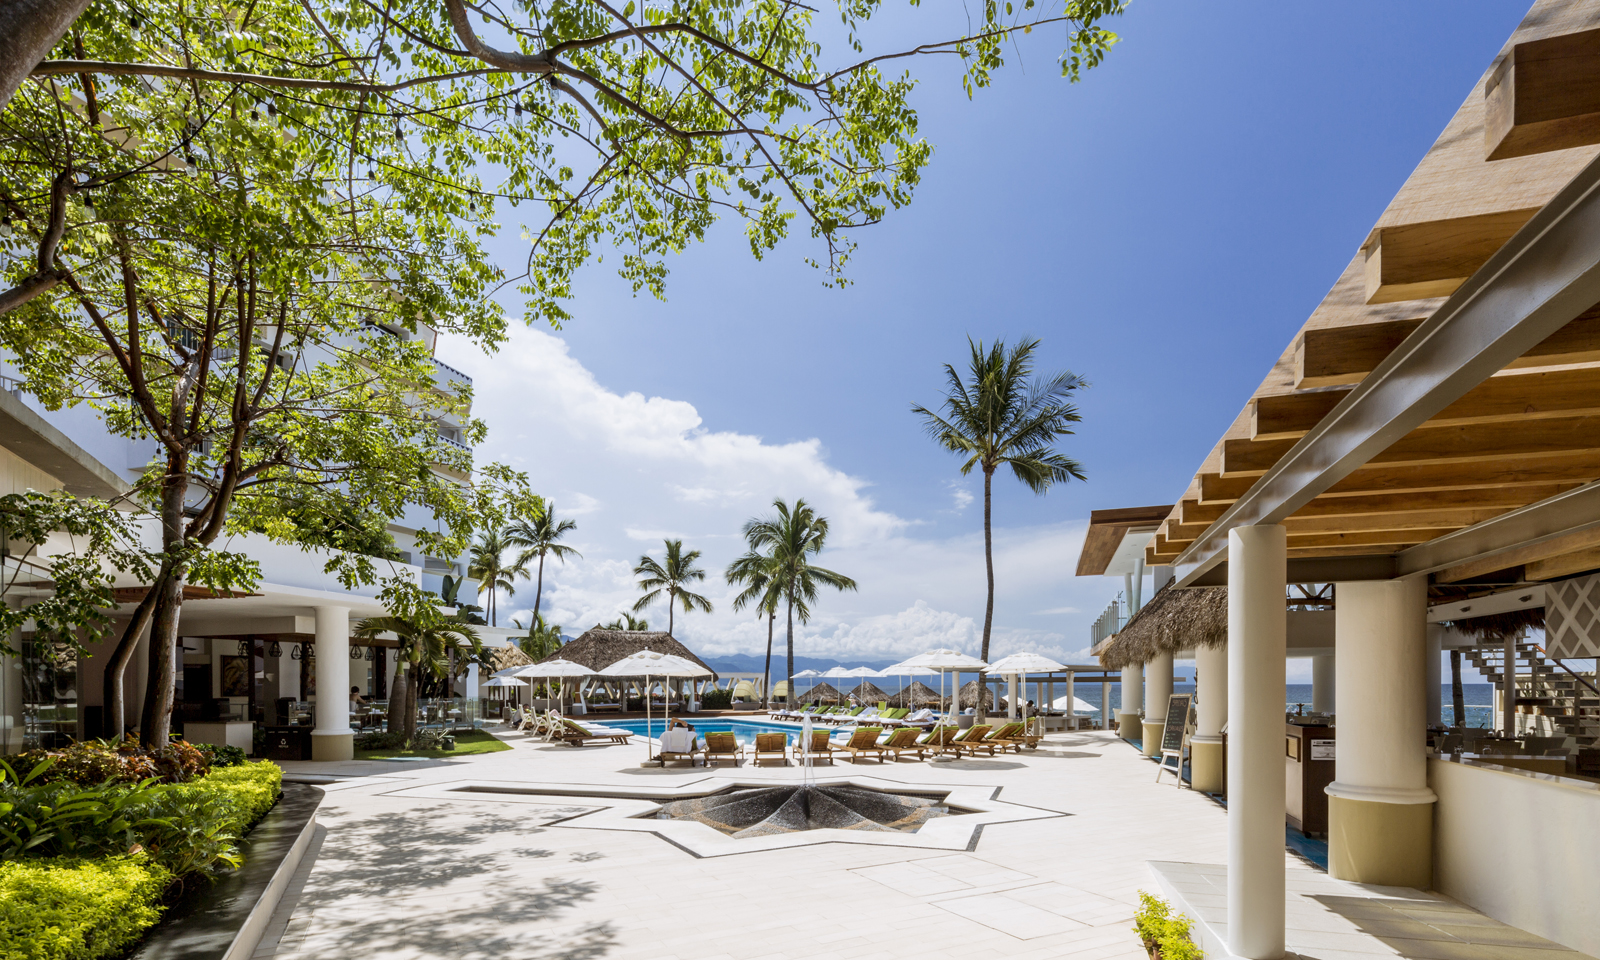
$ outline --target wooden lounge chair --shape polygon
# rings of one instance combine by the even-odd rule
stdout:
[[[918,746],[932,753],[937,753],[947,748],[956,735],[960,732],[958,727],[953,725],[935,726],[926,736],[917,742]]]
[[[1021,721],[1006,723],[995,730],[986,738],[985,742],[995,744],[1003,750],[1009,748],[1019,753],[1024,743],[1024,725]]]
[[[563,717],[560,728],[554,734],[555,738],[572,746],[583,746],[593,742],[604,742],[626,744],[632,735],[631,731],[594,725],[587,727]]]
[[[850,755],[851,762],[855,763],[858,757],[864,754],[875,755],[881,764],[885,753],[878,743],[878,738],[882,730],[876,727],[863,727],[857,729],[842,749]]]
[[[810,746],[805,746],[802,752],[797,753],[797,759],[810,759],[814,762],[825,760],[832,766],[835,749],[827,731],[812,731]]]
[[[685,760],[689,761],[691,767],[695,765],[695,759],[699,751],[698,740],[693,731],[683,728],[677,728],[664,732],[661,739],[657,758],[664,763]]]
[[[901,753],[911,752],[916,754],[918,759],[923,759],[923,754],[926,748],[916,743],[920,732],[914,728],[902,727],[892,731],[890,735],[881,746],[883,753],[891,754],[898,763]]]
[[[757,733],[753,757],[754,764],[758,767],[763,759],[777,759],[782,761],[784,765],[788,764],[787,734],[783,733]]]
[[[994,728],[987,724],[975,724],[953,740],[952,744],[959,754],[971,753],[975,757],[980,749],[985,751],[989,756],[993,756],[996,750],[1003,745],[987,741],[986,739]]]
[[[744,755],[744,749],[732,732],[707,732],[704,738],[705,742],[704,755],[707,765],[711,765],[720,759],[726,758],[731,760],[736,767]]]

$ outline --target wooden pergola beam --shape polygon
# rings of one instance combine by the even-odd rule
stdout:
[[[1590,416],[1439,427],[1428,425],[1412,431],[1366,462],[1370,465],[1395,467],[1485,461],[1501,461],[1564,454],[1584,454],[1600,448],[1600,419]],[[1232,439],[1224,441],[1221,468],[1222,476],[1258,476],[1266,473],[1294,447],[1296,440],[1257,441],[1249,439]]]
[[[1517,460],[1374,468],[1368,467],[1355,471],[1328,488],[1321,496],[1421,493],[1456,489],[1501,487],[1575,481],[1586,482],[1600,478],[1600,450],[1580,454],[1534,457]],[[1225,477],[1215,474],[1202,474],[1198,477],[1202,504],[1228,505],[1244,496],[1257,481],[1258,477]]]
[[[1414,513],[1420,510],[1514,508],[1546,498],[1580,485],[1580,480],[1557,483],[1539,483],[1523,485],[1461,488],[1414,493],[1325,496],[1311,501],[1295,514],[1295,518],[1326,517],[1351,517]],[[1226,504],[1184,500],[1180,506],[1179,523],[1184,526],[1199,525],[1208,526],[1222,515]]]
[[[1309,328],[1301,332],[1294,344],[1294,387],[1299,390],[1360,383],[1413,332],[1422,324],[1423,319],[1406,319],[1326,328]],[[1600,361],[1600,306],[1596,304],[1507,364],[1507,368],[1556,366]]]
[[[1485,159],[1493,161],[1600,143],[1600,30],[1587,30],[1514,45],[1485,83]]]
[[[1363,248],[1365,259],[1366,303],[1379,304],[1451,295],[1496,252],[1539,210],[1535,207],[1499,211],[1447,219],[1376,228]]]
[[[1600,369],[1587,365],[1581,368],[1501,374],[1489,379],[1426,423],[1425,428],[1580,416],[1600,415]],[[1251,401],[1251,437],[1257,441],[1297,439],[1316,426],[1350,391],[1341,389],[1258,397]]]

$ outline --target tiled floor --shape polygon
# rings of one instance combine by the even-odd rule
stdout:
[[[986,824],[968,852],[832,843],[700,859],[652,834],[589,829],[540,797],[449,799],[448,784],[476,780],[628,786],[681,784],[711,776],[794,781],[795,768],[641,769],[644,745],[571,748],[515,738],[513,751],[435,763],[285,764],[294,770],[352,777],[332,784],[319,814],[319,836],[256,956],[262,960],[430,960],[436,958],[546,960],[885,958],[1142,960],[1146,955],[1130,929],[1139,889],[1157,890],[1148,861],[1225,862],[1225,812],[1208,798],[1154,779],[1154,767],[1126,745],[1103,733],[1060,733],[1033,752],[944,763],[840,764],[838,771],[918,785],[998,788],[1001,800],[1069,815],[1023,822]],[[1489,960],[1488,940],[1459,938],[1453,930],[1468,918],[1454,915],[1428,919],[1399,912],[1366,920],[1424,923],[1467,953],[1409,954],[1420,960]],[[1357,960],[1358,949],[1316,954],[1319,960]],[[1291,876],[1320,876],[1286,853]],[[1366,939],[1391,936],[1392,929],[1373,927]],[[1327,933],[1363,936],[1338,926]]]
[[[1475,960],[1585,960],[1585,955],[1492,919],[1438,895],[1410,889],[1345,883],[1308,869],[1290,869],[1285,919],[1287,946],[1292,955],[1307,960]],[[1163,891],[1176,906],[1180,902],[1201,921],[1200,939],[1209,957],[1218,960],[1227,956],[1226,868],[1218,864],[1160,863],[1151,866]]]

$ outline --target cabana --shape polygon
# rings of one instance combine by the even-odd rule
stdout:
[[[561,647],[546,660],[565,659],[588,667],[598,674],[607,667],[627,657],[644,650],[673,655],[690,661],[710,672],[710,681],[694,680],[689,682],[687,698],[693,698],[700,683],[715,682],[715,672],[694,653],[666,632],[614,630],[596,627]],[[625,708],[629,690],[640,686],[629,680],[596,679],[583,681],[579,688],[581,696],[594,684],[604,688]],[[663,695],[683,689],[684,680],[662,680]],[[639,690],[637,695],[645,695],[649,691]]]

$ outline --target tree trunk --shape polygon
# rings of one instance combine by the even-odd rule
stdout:
[[[792,709],[797,702],[793,685],[794,675],[794,635],[793,612],[793,599],[791,594],[787,603],[787,665],[786,688],[786,703]]]
[[[103,699],[107,739],[119,742],[124,739],[126,704],[124,681],[126,668],[131,661],[139,639],[152,620],[162,576],[158,575],[156,581],[140,602],[109,659],[103,677]]]
[[[985,466],[984,473],[984,538],[987,581],[987,599],[981,643],[980,659],[987,663],[989,656],[994,603],[995,579],[992,552],[992,485],[993,467]],[[987,705],[982,693],[985,688],[986,675],[980,672],[978,676],[979,694],[977,702],[975,723],[983,723],[987,713]],[[958,697],[958,690],[953,697],[953,703]]]
[[[397,651],[397,669],[391,688],[387,725],[390,733],[404,732],[405,707],[407,691],[410,685],[407,674],[409,664],[399,660]]]
[[[187,490],[187,459],[184,453],[169,454],[161,492],[160,515],[165,577],[152,590],[159,588],[150,638],[149,672],[140,728],[142,742],[149,746],[163,746],[169,741],[176,674],[176,646],[183,599],[183,588],[187,570],[186,564],[173,564],[171,558],[181,555],[184,545],[185,502]]]
[[[89,5],[89,0],[8,0],[0,6],[0,111],[4,108],[34,68],[49,55],[52,48],[65,36],[71,25]]]
[[[540,552],[536,585],[536,594],[535,603],[533,609],[534,622],[537,623],[540,612],[540,606],[542,598],[542,572],[544,560],[544,554]]]
[[[775,619],[775,610],[769,613],[769,632],[764,669],[762,686],[765,709],[771,711],[771,693],[772,685],[770,675]]]
[[[417,717],[420,695],[421,677],[414,677],[407,688],[407,706],[404,722],[406,737],[408,741],[415,738],[417,730]]]
[[[675,588],[669,591],[669,601],[668,605],[669,613],[669,625],[668,634],[672,636],[674,627],[675,599],[676,593]]]
[[[1460,650],[1453,648],[1450,652],[1452,699],[1454,718],[1454,725],[1458,727],[1465,727],[1465,715],[1464,694],[1462,682],[1461,665],[1462,659]]]

